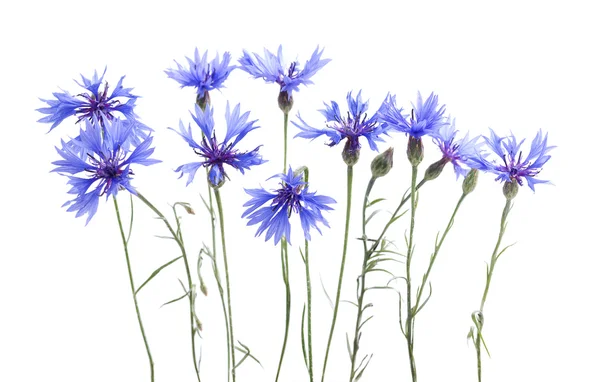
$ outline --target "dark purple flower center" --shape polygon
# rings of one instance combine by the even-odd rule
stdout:
[[[277,192],[277,196],[273,200],[271,204],[274,210],[281,206],[285,206],[288,213],[289,218],[293,212],[298,213],[301,208],[301,192],[305,184],[300,184],[293,187],[285,182],[281,182],[281,187]]]
[[[115,99],[109,99],[108,94],[108,83],[106,82],[103,91],[97,94],[88,94],[82,93],[77,96],[84,98],[88,103],[87,105],[79,107],[75,112],[75,114],[80,116],[77,122],[79,122],[86,118],[92,118],[94,115],[102,124],[102,114],[111,121],[113,118],[112,112],[120,103],[120,101]]]
[[[503,155],[504,166],[500,166],[499,170],[508,173],[509,177],[512,181],[516,181],[521,187],[523,183],[522,177],[532,177],[538,174],[542,170],[540,169],[530,168],[531,163],[527,162],[521,163],[522,157],[522,152],[519,152],[518,159],[515,157],[514,153],[510,152],[507,159],[507,155]]]
[[[100,196],[104,195],[112,185],[113,180],[121,177],[124,171],[124,170],[120,168],[120,163],[124,158],[125,154],[121,150],[117,150],[114,156],[109,158],[102,158],[98,159],[90,154],[88,154],[89,161],[97,168],[94,170],[87,170],[93,173],[92,177],[98,179],[105,179],[106,184],[101,193]],[[129,174],[133,174],[130,169]]]
[[[225,163],[237,169],[238,167],[235,160],[238,154],[238,150],[233,149],[231,144],[226,145],[218,143],[214,134],[211,139],[207,140],[206,137],[203,138],[200,149],[194,148],[195,153],[205,159],[202,166],[206,167],[216,165],[221,169],[223,168],[223,164]]]

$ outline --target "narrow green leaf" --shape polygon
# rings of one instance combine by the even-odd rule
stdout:
[[[365,206],[368,208],[382,201],[387,200],[384,198],[378,198],[370,202],[367,202],[369,203]]]
[[[132,232],[132,229],[134,217],[134,209],[133,198],[133,194],[129,193],[130,199],[131,210],[130,215],[130,221],[127,238],[126,240],[126,244],[128,244],[130,240]]]
[[[179,297],[169,301],[161,305],[161,309],[164,305],[165,306],[178,301],[188,296],[189,292],[186,292],[185,294]]]
[[[147,278],[145,282],[140,285],[135,292],[136,295],[145,285],[161,271],[165,268],[183,257],[184,256],[180,256],[176,258],[175,258],[164,264],[158,268]]]

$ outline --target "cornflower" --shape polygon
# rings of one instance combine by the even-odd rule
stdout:
[[[161,161],[149,158],[154,151],[150,146],[153,138],[149,136],[134,148],[127,144],[133,133],[132,125],[123,123],[121,119],[117,118],[112,120],[104,119],[102,123],[94,118],[90,121],[85,119],[85,129],[81,129],[78,137],[67,142],[61,140],[62,148],[55,148],[62,159],[51,163],[57,168],[52,170],[68,177],[71,188],[68,193],[77,196],[63,205],[70,212],[76,211],[76,218],[87,214],[86,226],[96,212],[99,198],[104,195],[108,196],[116,196],[119,190],[126,190],[135,195],[136,191],[130,184],[133,172],[130,168],[131,164],[151,165]]]
[[[291,228],[290,219],[293,213],[299,215],[301,224],[306,240],[311,240],[310,231],[312,227],[321,233],[317,222],[329,227],[328,223],[321,213],[333,209],[327,205],[337,203],[333,198],[316,194],[308,191],[308,183],[303,181],[302,174],[295,174],[289,166],[288,172],[276,175],[268,179],[277,178],[281,179],[280,186],[277,190],[267,191],[263,188],[257,189],[244,189],[252,198],[242,206],[248,207],[241,217],[247,217],[249,226],[261,223],[255,236],[261,235],[266,229],[265,242],[272,238],[276,246],[283,237],[291,245]]]
[[[75,81],[76,83],[87,91],[73,96],[66,91],[53,93],[54,99],[47,100],[41,99],[42,101],[47,103],[49,107],[40,108],[36,110],[48,115],[38,120],[38,122],[47,123],[52,123],[50,131],[60,124],[67,118],[71,116],[77,116],[77,123],[86,119],[90,121],[97,120],[102,125],[105,120],[111,121],[115,116],[115,112],[119,113],[128,120],[136,120],[137,117],[133,111],[137,97],[131,93],[132,88],[124,88],[122,83],[125,76],[121,77],[114,89],[109,95],[108,91],[109,87],[108,82],[104,82],[104,87],[101,88],[106,70],[99,78],[95,70],[93,77],[89,79],[81,75],[82,83]],[[146,137],[150,130],[147,126],[143,125]]]
[[[225,81],[231,72],[236,66],[229,65],[231,60],[231,53],[225,52],[221,60],[218,54],[210,63],[207,58],[208,51],[205,52],[201,59],[198,50],[196,47],[193,59],[186,57],[188,65],[186,67],[180,64],[176,60],[177,69],[170,69],[164,70],[168,77],[173,79],[179,83],[182,87],[192,87],[196,88],[197,94],[197,101],[201,107],[205,107],[206,104],[210,103],[209,91],[222,88]]]
[[[220,187],[228,177],[224,168],[224,163],[240,171],[242,174],[253,166],[261,164],[265,162],[258,153],[260,146],[249,152],[241,152],[235,147],[238,142],[245,137],[247,133],[259,127],[255,124],[256,120],[248,121],[249,112],[240,115],[240,104],[236,105],[232,113],[229,104],[227,102],[226,115],[227,132],[223,141],[219,143],[216,138],[214,129],[213,108],[209,106],[204,110],[195,104],[195,112],[192,116],[193,120],[203,133],[202,139],[199,143],[194,139],[190,124],[186,129],[180,120],[179,131],[173,130],[181,136],[203,161],[185,164],[178,167],[175,171],[180,173],[180,179],[184,174],[188,175],[186,186],[192,182],[197,171],[201,166],[209,167],[208,178],[213,187]]]
[[[331,140],[326,144],[331,147],[336,145],[346,138],[346,143],[343,153],[344,161],[349,165],[355,164],[358,160],[361,146],[359,140],[360,137],[364,137],[372,150],[378,151],[377,142],[384,142],[380,135],[387,134],[388,126],[380,123],[377,117],[378,111],[369,118],[367,112],[369,101],[363,102],[360,90],[355,98],[352,97],[352,92],[348,92],[346,99],[348,106],[348,111],[345,116],[341,112],[339,106],[335,101],[331,101],[330,105],[325,102],[325,109],[319,111],[326,117],[325,128],[315,128],[308,125],[301,117],[299,112],[297,116],[301,123],[291,122],[301,130],[295,137],[299,137],[309,139],[314,139],[322,135],[325,135]]]

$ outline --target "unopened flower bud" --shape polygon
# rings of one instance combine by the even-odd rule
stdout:
[[[210,105],[211,100],[210,99],[209,93],[210,92],[206,91],[202,94],[198,94],[196,98],[196,104],[200,107],[203,112],[209,104]]]
[[[200,291],[204,294],[202,295],[207,296],[208,291],[206,286],[203,280],[201,278],[200,281]]]
[[[511,200],[515,198],[519,190],[519,185],[517,181],[515,180],[511,180],[513,181],[508,181],[504,183],[503,188],[503,193],[507,200]]]
[[[427,181],[433,180],[437,178],[442,172],[444,167],[448,161],[445,157],[430,165],[427,169],[424,176],[424,180]]]
[[[471,169],[465,177],[462,184],[463,194],[466,195],[472,192],[474,189],[476,185],[479,171],[476,169]]]
[[[409,161],[413,167],[417,166],[422,162],[424,155],[424,151],[423,144],[421,138],[416,138],[410,135],[407,150],[407,154]]]
[[[353,166],[358,162],[360,154],[360,148],[358,147],[353,147],[353,146],[350,140],[346,140],[346,142],[344,148],[342,152],[342,157],[345,163],[349,166]]]
[[[375,157],[371,163],[371,170],[373,178],[377,178],[385,176],[389,172],[393,166],[393,154],[394,150],[392,146],[385,151]]]
[[[286,91],[282,91],[279,93],[278,100],[278,104],[283,113],[288,114],[291,110],[293,106],[293,99],[291,95]]]

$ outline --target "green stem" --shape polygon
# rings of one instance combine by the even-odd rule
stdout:
[[[336,322],[340,299],[343,277],[346,258],[348,239],[350,218],[352,190],[353,168],[352,166],[347,166],[347,197],[346,216],[343,249],[342,257],[339,276],[332,321],[327,344],[323,367],[322,382],[325,380],[326,370],[328,358],[332,340]]]
[[[420,303],[423,291],[424,290],[434,263],[445,239],[450,230],[453,226],[455,217],[462,203],[467,195],[463,193],[459,199],[456,205],[451,217],[441,238],[439,242],[436,241],[436,243],[433,255],[431,257],[429,265],[427,270],[422,279],[421,287],[418,289],[417,294],[415,305],[415,316],[421,308]]]
[[[214,191],[219,217],[223,257],[225,268],[225,274],[227,294],[228,317],[230,344],[231,359],[233,367],[231,370],[232,381],[235,382],[236,378],[235,365],[235,344],[233,327],[232,312],[231,297],[230,280],[228,262],[226,248],[225,230],[222,203],[219,190],[214,187]]]
[[[370,253],[374,252],[379,245],[389,227],[393,224],[401,209],[404,205],[412,196],[412,192],[403,198],[387,223],[379,236],[371,246],[369,250]],[[417,185],[415,191],[418,191],[428,180],[422,179]]]
[[[281,252],[282,274],[283,281],[284,281],[286,297],[286,316],[284,337],[275,381],[278,381],[287,345],[291,312],[291,291],[289,281],[288,252],[287,242],[285,236],[281,241]],[[287,173],[287,142],[288,120],[288,113],[284,112],[284,123],[283,146],[284,150],[283,165],[283,173]]]
[[[195,331],[194,308],[192,292],[193,287],[192,282],[191,274],[188,262],[187,254],[183,243],[164,215],[149,201],[140,193],[138,191],[136,196],[154,212],[165,224],[167,228],[178,245],[182,254],[184,262],[188,284],[189,313],[190,315],[190,328],[193,362],[198,382],[200,382],[200,375],[197,360],[195,345]]]
[[[284,113],[284,131],[283,144],[284,148],[283,169],[283,173],[287,173],[287,145],[288,125],[288,113]]]
[[[308,315],[307,319],[308,335],[308,367],[310,382],[314,382],[313,369],[312,332],[312,304],[311,281],[310,275],[309,254],[309,241],[305,239],[305,251],[304,255],[305,259],[305,272],[306,276],[307,296],[307,305]],[[308,179],[309,173],[307,168],[305,168],[304,173],[305,175],[304,180],[308,185]]]
[[[498,252],[506,229],[506,222],[508,214],[511,208],[511,200],[507,198],[503,211],[501,219],[499,235],[493,252],[488,271],[487,269],[486,284],[485,289],[481,300],[479,312],[481,319],[478,330],[475,344],[477,356],[478,381],[482,382],[481,367],[481,333],[483,325],[483,310],[487,297],[494,269],[497,261],[501,253]]]
[[[410,197],[411,203],[411,215],[409,237],[409,241],[406,259],[406,272],[407,294],[407,312],[405,336],[406,337],[409,356],[412,380],[413,382],[417,382],[417,375],[416,366],[413,349],[414,349],[414,340],[413,321],[414,315],[412,303],[412,287],[410,271],[410,267],[413,254],[414,242],[414,231],[416,207],[416,181],[418,169],[417,166],[412,165],[411,188],[411,193]]]
[[[124,231],[117,201],[115,196],[113,196],[113,199],[117,218],[125,254],[127,265],[130,284],[132,295],[134,302],[137,317],[140,329],[148,357],[150,366],[151,381],[154,381],[154,364],[142,321],[137,299],[132,273],[128,249],[127,239],[126,239]]]
[[[355,370],[356,358],[359,348],[360,332],[363,310],[363,306],[365,291],[365,286],[366,270],[371,253],[368,250],[367,246],[366,223],[366,212],[369,196],[376,180],[376,178],[372,177],[369,182],[363,201],[362,216],[362,237],[364,254],[362,270],[359,277],[360,291],[358,298],[358,309],[354,337],[353,347],[351,361],[351,372],[349,381],[353,382],[358,370]]]

